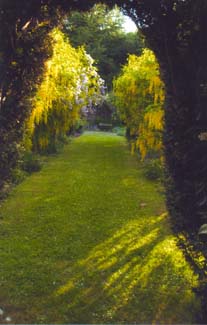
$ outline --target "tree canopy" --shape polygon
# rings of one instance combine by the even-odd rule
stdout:
[[[159,67],[158,63],[152,51],[145,48],[141,56],[137,56],[133,55],[129,56],[128,62],[122,69],[120,76],[114,80],[114,86],[115,104],[118,108],[119,113],[121,118],[124,122],[129,130],[130,137],[133,139],[132,144],[132,150],[136,146],[139,150],[143,160],[149,151],[153,151],[161,154],[162,142],[163,120],[164,90],[164,85],[160,78]]]
[[[37,150],[48,148],[55,149],[55,143],[58,137],[63,136],[75,125],[80,118],[82,109],[98,104],[101,99],[101,92],[104,82],[99,76],[93,64],[93,59],[87,54],[83,48],[74,49],[58,29],[54,29],[51,34],[53,45],[53,55],[45,64],[45,71],[43,80],[36,93],[33,100],[33,111],[28,121],[28,125],[31,135],[33,135],[33,148]]]
[[[125,64],[128,54],[140,54],[142,46],[142,41],[138,33],[126,33],[123,28],[124,17],[119,8],[115,6],[112,10],[106,4],[97,4],[89,11],[84,13],[79,11],[73,11],[65,21],[64,26],[64,32],[68,35],[72,45],[76,47],[79,46],[84,45],[88,53],[95,59],[100,74],[110,89],[112,85],[112,80],[120,71],[121,66]]]

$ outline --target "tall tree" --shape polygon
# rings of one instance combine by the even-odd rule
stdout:
[[[74,127],[79,119],[83,110],[99,103],[102,99],[101,92],[103,85],[103,81],[99,76],[93,64],[93,59],[87,54],[83,48],[74,49],[65,38],[62,32],[56,28],[51,33],[53,45],[53,54],[51,58],[46,61],[43,81],[40,85],[33,99],[33,110],[27,124],[28,128],[27,136],[31,135],[33,149],[37,151],[55,151],[57,140],[62,137]]]
[[[163,115],[164,93],[164,87],[159,74],[159,66],[154,54],[148,49],[144,49],[141,56],[130,55],[127,64],[123,67],[120,75],[113,81],[113,91],[116,105],[121,118],[126,125],[129,135],[131,139],[132,149],[138,148],[143,160],[147,153],[152,151],[160,155],[162,146]]]
[[[110,89],[112,85],[112,80],[119,72],[122,65],[125,64],[128,54],[137,54],[141,52],[142,42],[137,33],[126,33],[123,28],[124,17],[119,8],[115,6],[112,10],[106,4],[96,4],[91,10],[85,13],[77,11],[72,12],[65,22],[64,30],[66,34],[68,34],[70,40],[73,46],[78,47],[76,46],[84,45],[87,51],[96,61],[99,72],[101,76],[106,82],[106,83]]]

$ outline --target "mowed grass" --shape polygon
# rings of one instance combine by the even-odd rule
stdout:
[[[16,188],[1,208],[0,218],[0,306],[4,311],[4,315],[0,316],[1,323],[5,323],[5,317],[10,315],[13,323],[128,323],[172,324],[177,323],[194,323],[195,315],[199,310],[199,304],[192,290],[197,284],[197,279],[177,247],[175,238],[171,232],[165,210],[164,199],[157,190],[155,184],[145,179],[136,157],[131,156],[124,138],[110,134],[100,133],[87,133],[73,140],[59,156],[49,158],[48,164],[38,173],[32,175]]]

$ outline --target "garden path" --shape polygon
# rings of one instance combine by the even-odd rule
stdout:
[[[0,213],[0,282],[1,286],[0,303],[1,312],[0,317],[1,323],[9,322],[22,323],[133,323],[161,323],[165,324],[184,323],[193,323],[199,305],[192,290],[198,281],[176,245],[176,240],[171,231],[165,210],[164,199],[157,185],[144,177],[142,165],[135,156],[131,156],[125,138],[109,133],[86,133],[80,137],[73,139],[59,155],[50,157],[41,171],[32,175],[14,189],[10,196],[2,206]]]

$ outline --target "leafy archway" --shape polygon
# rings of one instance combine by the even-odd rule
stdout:
[[[165,133],[164,137],[167,172],[167,201],[169,210],[174,219],[181,229],[195,229],[201,224],[206,222],[207,198],[207,154],[205,136],[207,121],[206,105],[207,99],[207,93],[206,89],[207,77],[206,61],[207,45],[206,35],[207,25],[206,19],[207,5],[205,0],[132,0],[128,1],[120,0],[115,1],[102,1],[109,5],[117,4],[129,15],[133,18],[145,36],[149,46],[155,53],[159,61],[166,90],[165,117]],[[0,135],[1,142],[0,157],[0,173],[1,183],[7,178],[11,169],[18,159],[17,148],[22,135],[22,129],[30,108],[29,98],[34,89],[37,80],[41,78],[42,66],[50,51],[50,44],[47,36],[49,31],[60,22],[64,13],[73,9],[86,10],[92,6],[97,1],[71,0],[24,0],[20,2],[3,0],[0,9],[1,40],[0,53]]]

